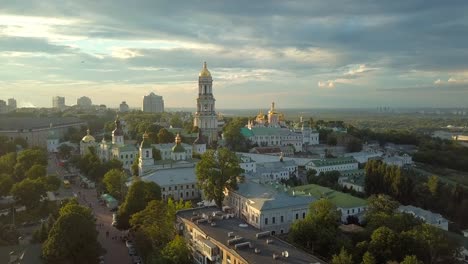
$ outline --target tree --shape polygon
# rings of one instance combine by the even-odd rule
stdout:
[[[418,258],[414,255],[409,255],[411,256],[406,256],[402,262],[399,264],[422,264],[422,262],[418,260]]]
[[[398,202],[397,202],[390,197],[386,195],[378,194],[380,195],[374,195],[369,197],[368,202],[368,209],[366,214],[369,215],[379,212],[384,213],[389,215],[393,214],[398,207],[399,206]]]
[[[428,178],[427,186],[429,190],[432,195],[432,196],[436,196],[438,194],[439,186],[439,180],[437,176],[433,175]]]
[[[61,185],[62,181],[55,175],[50,175],[48,176],[39,178],[37,181],[41,182],[46,190],[49,191],[55,191],[59,189]]]
[[[138,180],[133,182],[129,189],[127,193],[124,201],[120,207],[117,213],[117,227],[121,230],[127,230],[130,226],[129,220],[132,215],[144,209],[151,200],[161,200],[161,189],[156,183],[152,182],[146,182]]]
[[[224,189],[232,190],[237,189],[237,178],[243,172],[239,165],[239,160],[235,153],[232,152],[225,148],[218,148],[218,150],[208,150],[203,154],[200,162],[196,166],[197,183],[204,193],[207,200],[214,200],[217,206],[221,208],[224,198]]]
[[[4,173],[11,174],[14,172],[14,167],[16,163],[16,152],[12,152],[1,156],[0,157],[0,172]]]
[[[44,184],[38,180],[34,180],[27,178],[22,181],[18,183],[14,184],[11,190],[11,193],[15,199],[18,203],[25,206],[29,209],[33,208],[40,204],[41,199],[46,196],[46,190]]]
[[[98,263],[98,257],[102,254],[103,250],[97,239],[98,235],[95,225],[94,218],[90,209],[79,205],[74,202],[68,202],[60,211],[59,217],[50,230],[49,235],[43,246],[43,250],[42,254],[47,263],[69,263],[73,264],[86,263]]]
[[[362,141],[358,139],[353,137],[346,143],[346,148],[348,152],[358,152],[362,150]]]
[[[47,171],[46,166],[36,164],[32,166],[25,174],[26,177],[31,179],[35,179],[43,177],[47,175]]]
[[[327,145],[334,146],[338,145],[337,144],[337,137],[335,135],[331,134],[330,133],[327,137]]]
[[[246,151],[248,150],[248,146],[246,138],[241,134],[241,128],[245,127],[246,120],[242,118],[236,118],[227,124],[224,129],[223,134],[224,137],[226,142],[226,145],[230,150],[235,151]]]
[[[191,256],[190,250],[188,248],[184,239],[180,236],[175,236],[175,238],[166,245],[161,252],[162,257],[166,262],[168,264],[189,264],[193,263]]]
[[[132,164],[131,167],[131,171],[133,176],[139,176],[139,155],[138,153],[135,157],[135,159]]]
[[[0,246],[18,245],[18,239],[20,235],[20,234],[14,225],[10,224],[6,224],[0,223]]]
[[[160,160],[162,159],[160,150],[159,150],[154,147],[152,147],[152,154],[153,158],[155,161]]]
[[[122,199],[124,185],[126,181],[127,178],[124,172],[120,170],[116,169],[112,169],[109,171],[104,175],[103,182],[108,192],[113,196],[119,199],[119,200]]]
[[[384,263],[389,260],[390,260],[395,256],[397,251],[397,247],[399,244],[398,235],[394,231],[387,227],[383,226],[377,229],[373,232],[371,236],[371,240],[369,244],[369,250],[375,257],[378,263]]]
[[[47,155],[44,150],[36,148],[32,148],[34,149],[27,149],[21,152],[17,155],[17,163],[21,163],[27,171],[30,168],[35,164],[37,164],[47,166]]]
[[[352,255],[347,252],[344,248],[341,248],[340,253],[337,255],[333,255],[332,260],[330,263],[333,264],[353,264],[352,257]]]
[[[370,252],[366,251],[367,252],[363,255],[362,264],[376,264],[376,260],[372,254]]]
[[[160,129],[157,136],[158,138],[158,142],[161,143],[170,143],[174,141],[174,135],[166,129],[165,128],[161,128],[163,129]]]
[[[14,181],[10,175],[6,174],[0,174],[0,197],[5,196],[6,196],[9,194],[12,187],[14,183]]]

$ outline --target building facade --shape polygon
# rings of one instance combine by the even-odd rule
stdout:
[[[65,97],[58,96],[54,96],[52,99],[52,107],[56,109],[63,110],[65,107]]]
[[[177,225],[180,235],[184,237],[193,256],[194,263],[201,264],[212,264],[216,263],[223,264],[274,263],[280,263],[301,264],[310,263],[321,264],[326,263],[316,257],[298,249],[276,237],[273,237],[271,233],[267,231],[262,231],[246,224],[243,220],[233,217],[232,213],[225,211],[221,211],[217,208],[213,207],[202,207],[200,208],[182,210],[177,213]]]
[[[198,127],[201,131],[208,139],[208,143],[210,143],[218,140],[218,122],[217,115],[215,111],[215,99],[213,95],[213,82],[211,74],[207,68],[206,61],[199,75],[198,88],[197,109],[194,116],[194,126]]]
[[[308,170],[315,170],[317,175],[322,172],[337,171],[344,171],[357,170],[358,168],[358,162],[352,157],[344,157],[340,158],[325,159],[317,160],[313,160],[306,164],[305,168]]]
[[[89,97],[83,96],[77,99],[77,106],[82,109],[88,109],[92,107],[92,101]]]
[[[164,101],[162,96],[157,95],[152,92],[148,95],[143,97],[143,103],[142,110],[143,112],[160,113],[164,112]]]
[[[445,219],[442,215],[417,207],[411,205],[405,206],[401,205],[398,209],[399,212],[406,213],[410,214],[422,220],[428,224],[432,225],[441,229],[448,231],[448,227],[449,223],[447,219]]]
[[[119,112],[124,113],[129,111],[129,107],[127,103],[125,102],[127,101],[123,101],[119,106]]]

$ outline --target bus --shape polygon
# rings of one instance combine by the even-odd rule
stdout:
[[[69,180],[64,180],[63,182],[63,186],[66,188],[70,188],[70,184]]]

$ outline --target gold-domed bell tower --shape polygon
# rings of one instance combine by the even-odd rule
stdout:
[[[213,82],[211,74],[207,68],[207,64],[205,61],[199,75],[198,88],[197,109],[195,113],[194,120],[194,126],[197,126],[202,132],[202,133],[208,137],[208,142],[211,143],[218,140],[218,124],[217,117],[215,109],[215,100],[213,95],[212,84]]]

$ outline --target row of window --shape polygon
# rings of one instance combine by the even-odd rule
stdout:
[[[180,190],[183,190],[184,188],[184,187],[182,184],[180,187]],[[188,189],[190,188],[190,185],[185,185],[187,190]],[[169,188],[168,186],[168,191],[171,191],[172,189],[171,185]],[[191,187],[193,189],[195,188],[195,184],[192,184]],[[177,190],[178,188],[178,186],[174,186],[174,190]],[[166,191],[166,188],[164,187],[163,186],[162,191]]]
[[[170,198],[168,197],[174,198],[174,195],[172,194],[170,194],[166,196],[166,194],[162,194],[163,201],[164,200],[167,198],[165,197]],[[179,199],[183,199],[184,197],[184,193],[180,191],[178,199],[179,197]],[[185,193],[185,199],[186,198],[190,198],[189,195],[190,194],[187,190]],[[193,191],[191,191],[191,196],[192,198],[195,197],[195,192]]]
[[[266,217],[264,219],[264,224],[267,225],[269,224],[269,219],[270,218]],[[271,217],[271,224],[276,224],[276,217]],[[280,216],[280,223],[284,223],[284,216]],[[295,215],[295,219],[298,220],[299,218],[299,213],[296,213]],[[302,219],[305,219],[306,214],[304,211],[302,214]]]

